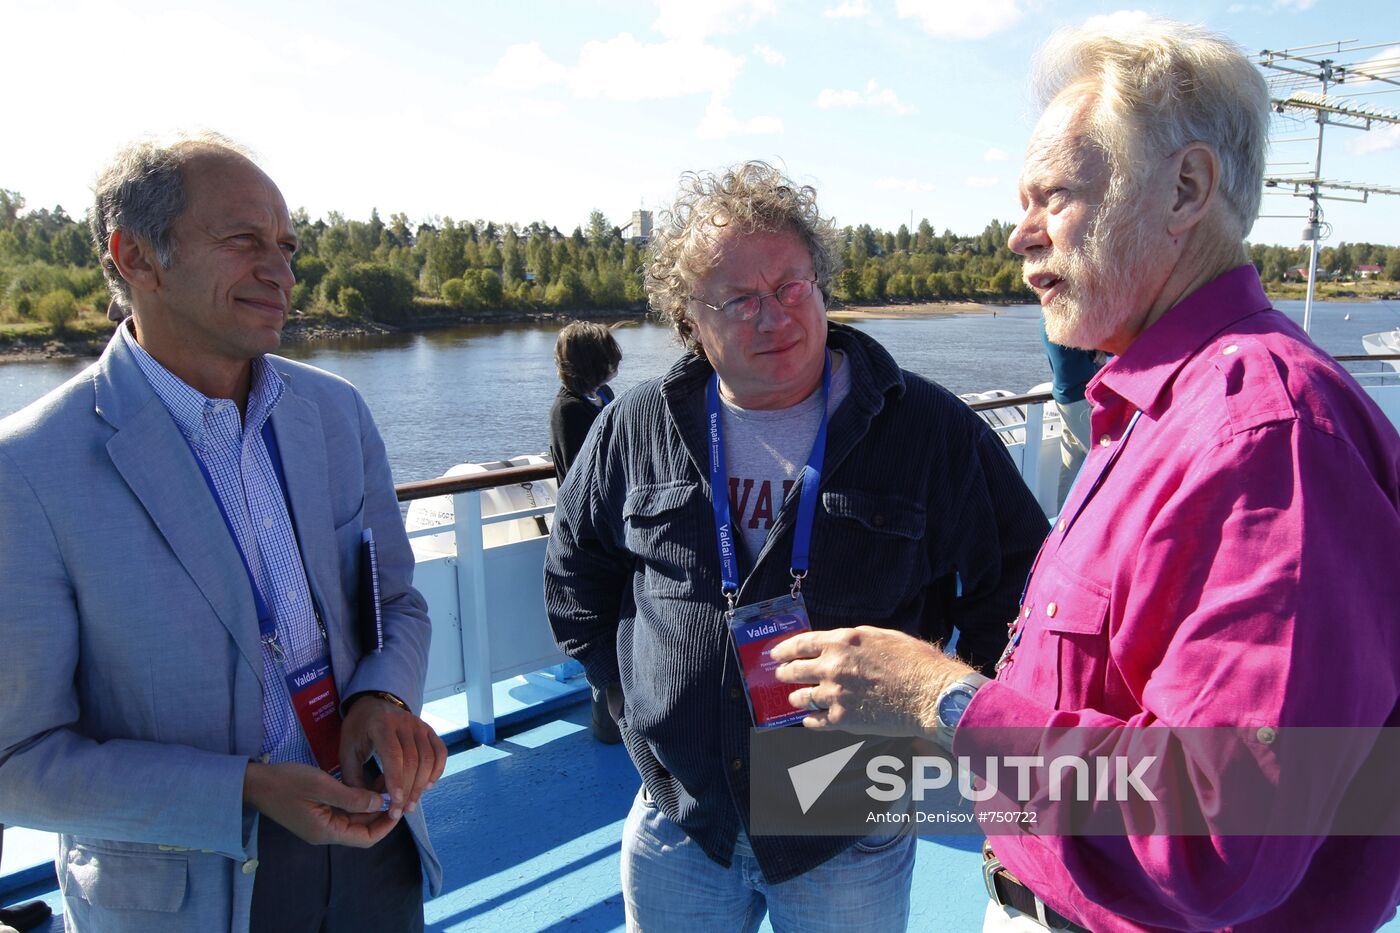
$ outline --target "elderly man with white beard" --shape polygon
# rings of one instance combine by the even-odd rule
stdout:
[[[1213,817],[1258,807],[1278,814],[1284,778],[1264,764],[1285,727],[1398,727],[1400,573],[1400,437],[1354,380],[1268,301],[1242,244],[1259,210],[1269,99],[1263,80],[1234,44],[1199,28],[1158,20],[1116,17],[1052,37],[1037,63],[1041,111],[1019,183],[1024,216],[1009,240],[1041,302],[1050,340],[1116,356],[1089,384],[1094,446],[1033,570],[994,681],[904,633],[863,628],[801,634],[773,649],[781,679],[796,684],[791,703],[824,707],[804,720],[811,728],[929,737],[961,755],[978,731],[1010,727],[1045,735],[1063,727],[1166,727],[1158,735],[1205,727],[1257,735],[1247,782],[1230,781],[1208,756],[1191,762],[1201,796],[1174,802]],[[1261,835],[1061,835],[1029,829],[990,840],[986,930],[1373,930],[1391,917],[1400,894],[1400,838],[1389,836]],[[1340,762],[1309,793],[1333,807],[1357,787],[1356,769]]]

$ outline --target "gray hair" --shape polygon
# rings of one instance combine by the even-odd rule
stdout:
[[[679,195],[670,210],[662,213],[649,249],[650,255],[643,280],[651,307],[664,320],[672,324],[681,342],[689,349],[701,351],[686,314],[694,282],[715,267],[720,240],[723,235],[791,231],[801,239],[811,254],[816,281],[824,297],[829,298],[831,281],[841,267],[840,240],[831,221],[818,213],[815,188],[798,185],[777,169],[762,161],[750,161],[717,173],[688,172],[681,176]]]
[[[89,216],[89,225],[105,279],[121,314],[131,313],[130,288],[117,269],[110,251],[110,235],[118,229],[149,244],[161,269],[169,268],[175,259],[173,224],[188,204],[182,168],[192,159],[204,155],[251,157],[245,148],[217,133],[203,132],[195,134],[182,134],[167,140],[138,142],[121,149],[97,177],[94,205]]]
[[[1235,42],[1201,27],[1157,18],[1120,13],[1055,33],[1038,55],[1033,69],[1033,87],[1042,110],[1067,89],[1081,88],[1096,97],[1089,136],[1106,154],[1114,172],[1109,197],[1117,201],[1142,181],[1151,159],[1173,153],[1196,141],[1212,146],[1221,163],[1220,192],[1244,239],[1257,217],[1261,199],[1269,119],[1269,93],[1263,78]]]

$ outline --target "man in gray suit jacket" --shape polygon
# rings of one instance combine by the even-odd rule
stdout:
[[[422,875],[436,892],[442,873],[428,842],[418,799],[442,773],[447,751],[419,716],[430,633],[380,436],[357,390],[334,375],[274,356],[289,306],[296,234],[276,185],[227,139],[205,136],[129,148],[99,178],[91,226],[115,299],[131,311],[96,364],[0,425],[0,623],[8,680],[0,696],[0,821],[62,833],[57,867],[71,930],[311,931],[422,929]],[[366,531],[377,547],[379,628],[357,613]]]

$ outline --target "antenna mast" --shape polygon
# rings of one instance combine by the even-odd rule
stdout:
[[[1311,244],[1303,327],[1309,331],[1314,300],[1320,238],[1330,235],[1330,227],[1323,222],[1320,201],[1326,199],[1366,203],[1371,194],[1400,195],[1400,188],[1324,179],[1322,173],[1324,128],[1332,126],[1368,131],[1379,125],[1400,124],[1400,113],[1356,99],[1400,91],[1400,42],[1359,45],[1359,40],[1351,39],[1278,50],[1262,50],[1254,60],[1264,72],[1275,113],[1282,116],[1289,129],[1310,118],[1317,124],[1312,175],[1285,172],[1265,174],[1266,194],[1278,189],[1311,202],[1302,238]],[[1315,138],[1310,135],[1295,139],[1275,138],[1274,143],[1311,142]],[[1272,163],[1280,167],[1307,163]]]

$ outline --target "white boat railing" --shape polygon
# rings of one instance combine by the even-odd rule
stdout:
[[[409,531],[410,540],[452,532],[456,553],[439,555],[419,554],[413,582],[428,603],[434,629],[424,695],[425,702],[466,694],[469,731],[480,744],[494,744],[496,732],[493,684],[565,662],[550,633],[544,606],[542,570],[547,539],[544,535],[486,547],[484,529],[490,525],[552,514],[553,505],[483,516],[481,496],[486,489],[554,478],[553,466],[549,464],[492,471],[488,473],[397,486],[400,502],[450,494],[453,502],[453,523]]]
[[[542,570],[548,538],[542,535],[487,546],[485,529],[491,525],[553,514],[552,505],[483,516],[482,495],[484,490],[553,478],[553,465],[543,464],[398,485],[398,498],[404,502],[438,496],[452,496],[453,522],[410,531],[410,540],[451,532],[456,553],[438,554],[419,551],[414,583],[427,600],[434,628],[425,692],[426,702],[466,694],[470,733],[481,744],[494,744],[496,734],[493,684],[561,664],[567,660],[555,644],[545,614]],[[1013,442],[1006,445],[1019,472],[1049,517],[1056,512],[1061,465],[1058,433],[1046,432],[1045,405],[1053,400],[1047,392],[970,403],[975,411],[1016,407],[1025,408],[1025,422],[993,428]],[[1392,422],[1400,428],[1400,384],[1391,371],[1361,375],[1390,378],[1388,385],[1366,380],[1362,385]],[[1378,361],[1375,356],[1337,357],[1341,362]],[[1025,444],[1025,437],[1042,437],[1040,444]]]

